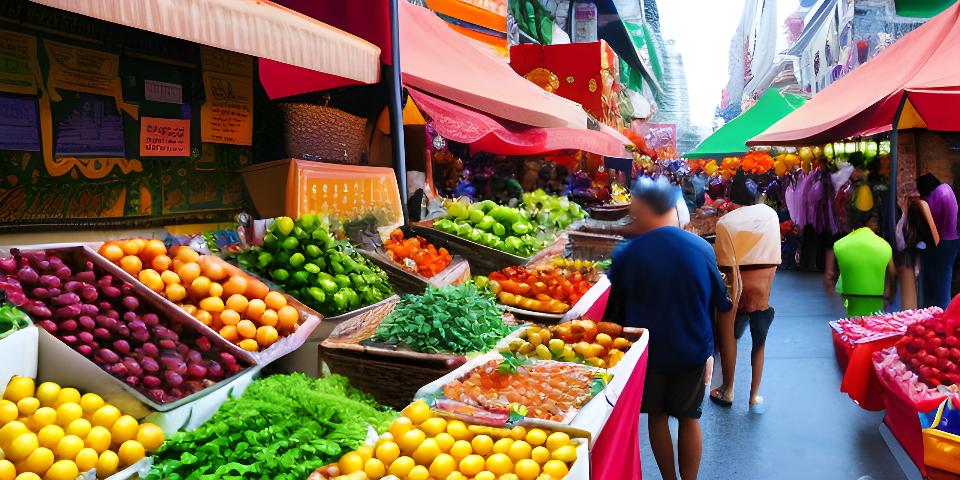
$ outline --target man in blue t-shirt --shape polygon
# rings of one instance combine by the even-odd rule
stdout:
[[[678,228],[676,206],[679,189],[662,178],[655,180],[641,176],[632,188],[631,216],[637,235],[614,256],[609,276],[612,286],[605,319],[627,326],[647,328],[650,333],[649,356],[641,411],[648,414],[648,425],[651,447],[664,480],[677,480],[668,417],[673,416],[679,420],[678,453],[680,478],[688,480],[697,479],[702,449],[702,438],[699,421],[705,390],[706,363],[714,351],[712,318],[715,311],[728,312],[732,307],[712,246],[699,237]]]

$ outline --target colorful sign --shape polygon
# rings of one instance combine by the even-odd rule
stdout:
[[[140,140],[140,155],[144,157],[190,157],[190,120],[141,117]]]
[[[205,47],[201,52],[205,101],[201,108],[201,140],[204,142],[252,146],[253,83],[252,78],[252,57]]]
[[[0,30],[0,91],[10,93],[29,95],[35,95],[38,90],[40,76],[36,53],[37,47],[37,40],[34,36]]]
[[[144,82],[144,100],[166,103],[183,104],[182,86],[178,84],[145,79]]]
[[[57,127],[55,157],[125,157],[123,125],[122,119],[114,98],[95,94],[64,91],[60,100],[51,106],[53,119]]]
[[[13,95],[0,94],[0,150],[29,151],[39,152],[41,150],[37,104],[35,98]]]

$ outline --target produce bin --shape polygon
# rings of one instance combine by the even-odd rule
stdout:
[[[626,239],[618,235],[605,234],[577,231],[567,231],[569,241],[567,250],[569,258],[596,261],[600,261],[611,258],[613,251],[618,244]]]
[[[416,294],[422,294],[428,286],[440,287],[459,284],[469,280],[471,276],[470,264],[462,257],[458,255],[454,256],[451,264],[445,269],[433,277],[428,278],[401,267],[382,252],[358,249],[359,253],[387,272],[391,286],[399,293]]]
[[[0,340],[0,362],[0,392],[12,376],[24,376],[36,378],[38,365],[38,337],[40,329],[32,325],[26,328],[21,329]]]
[[[487,275],[492,272],[508,266],[519,265],[525,265],[530,259],[514,255],[432,228],[432,222],[422,222],[410,225],[411,232],[425,238],[439,248],[441,247],[464,256],[468,260],[473,275]]]

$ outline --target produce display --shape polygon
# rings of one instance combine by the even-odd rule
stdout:
[[[506,354],[503,359],[492,359],[473,369],[463,377],[441,387],[446,398],[484,409],[491,412],[508,414],[521,407],[521,414],[541,419],[562,422],[572,413],[579,409],[604,387],[604,379],[592,368],[581,364],[543,360],[531,361],[523,357]]]
[[[552,241],[552,235],[538,231],[537,226],[527,213],[519,209],[499,205],[489,200],[477,203],[470,203],[462,199],[449,204],[446,217],[435,222],[433,226],[438,230],[470,240],[489,247],[522,257],[528,257],[545,247],[548,241]]]
[[[443,246],[439,249],[422,237],[405,238],[402,230],[396,229],[391,232],[390,237],[385,243],[385,249],[391,260],[406,269],[427,278],[431,278],[448,267],[452,261],[452,255]]]
[[[79,474],[96,469],[97,478],[103,479],[137,462],[164,443],[164,431],[153,423],[140,423],[133,417],[125,414],[93,392],[82,394],[76,389],[48,382],[36,385],[34,378],[15,376],[8,382],[0,402],[0,479],[14,479],[75,480]]]
[[[844,342],[851,346],[860,343],[903,335],[910,325],[941,316],[944,311],[939,307],[930,307],[922,309],[908,310],[860,317],[846,318],[830,322],[831,326]]]
[[[5,290],[0,290],[0,339],[4,338],[19,329],[28,327],[32,322],[29,316],[12,303],[8,303],[5,299],[6,297]]]
[[[231,342],[248,351],[259,351],[270,346],[279,338],[293,333],[299,325],[300,313],[278,292],[272,291],[262,282],[244,273],[238,268],[213,255],[201,255],[187,246],[174,246],[168,250],[162,241],[157,239],[131,239],[126,241],[106,242],[99,248],[98,253],[139,279],[144,285],[168,299]]]
[[[162,324],[162,313],[141,301],[130,284],[105,272],[90,261],[64,258],[43,250],[24,252],[14,249],[11,257],[0,259],[0,285],[6,292],[10,302],[26,310],[41,327],[108,372],[158,403],[168,403],[201,390],[241,370],[238,359],[205,337],[179,323]]]
[[[354,250],[347,242],[336,239],[328,230],[328,226],[314,214],[307,214],[295,221],[289,217],[279,217],[269,226],[262,245],[238,256],[238,263],[248,270],[271,280],[285,292],[294,296],[308,306],[327,316],[337,315],[378,302],[394,294],[386,273]]]
[[[540,188],[532,192],[527,192],[522,195],[522,208],[530,219],[534,219],[538,225],[558,230],[565,229],[576,221],[586,217],[586,213],[581,206],[565,197],[559,197],[550,195]]]
[[[252,478],[278,480],[302,480],[316,469],[340,458],[349,451],[359,448],[366,438],[369,424],[378,432],[385,432],[397,414],[377,404],[367,395],[351,387],[345,377],[333,375],[316,379],[300,374],[270,376],[253,382],[240,397],[227,400],[211,419],[195,430],[175,433],[154,455],[154,463],[146,480],[174,480],[220,478]]]
[[[419,400],[408,406],[374,445],[367,445],[345,455],[336,463],[315,471],[307,480],[375,480],[383,478],[414,480],[560,480],[566,478],[577,457],[577,446],[581,440],[571,439],[568,434],[535,428],[528,430],[521,426],[509,429],[470,425],[458,420],[435,416],[425,401]]]
[[[558,314],[568,311],[594,284],[587,275],[576,269],[544,267],[530,269],[520,266],[503,268],[502,270],[489,274],[487,287],[495,293],[501,304],[533,311]]]
[[[910,324],[902,338],[896,344],[896,350],[902,362],[926,384],[931,387],[960,384],[960,322],[957,317],[941,314],[922,321]]]
[[[531,326],[522,331],[519,337],[512,339],[504,351],[519,355],[547,360],[557,360],[571,362],[581,362],[598,368],[612,368],[622,359],[625,353],[632,345],[631,341],[622,336],[622,327],[616,323],[602,322],[597,323],[590,320],[576,320],[549,327]]]
[[[405,295],[397,306],[381,323],[373,338],[378,341],[403,345],[415,351],[451,353],[458,354],[487,351],[495,346],[497,342],[509,333],[509,328],[503,322],[503,313],[490,296],[482,292],[470,282],[459,286],[429,287],[423,295]]]

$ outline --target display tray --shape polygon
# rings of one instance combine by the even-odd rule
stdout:
[[[507,311],[513,313],[520,319],[525,319],[553,323],[570,320],[578,318],[586,312],[597,300],[610,285],[609,281],[605,275],[601,274],[600,277],[588,291],[569,309],[565,312],[559,313],[555,313],[541,312],[505,305],[498,302],[498,305]]]
[[[398,293],[421,294],[429,287],[442,287],[462,283],[470,278],[471,271],[468,261],[459,255],[454,255],[450,265],[433,277],[425,277],[400,266],[381,251],[358,249],[359,253],[372,262],[386,271],[389,277],[390,283]]]
[[[432,228],[433,222],[429,221],[410,225],[412,232],[425,238],[439,248],[441,247],[464,256],[469,261],[473,275],[486,275],[492,272],[508,266],[524,265],[531,259],[527,257],[522,257],[514,255]]]

